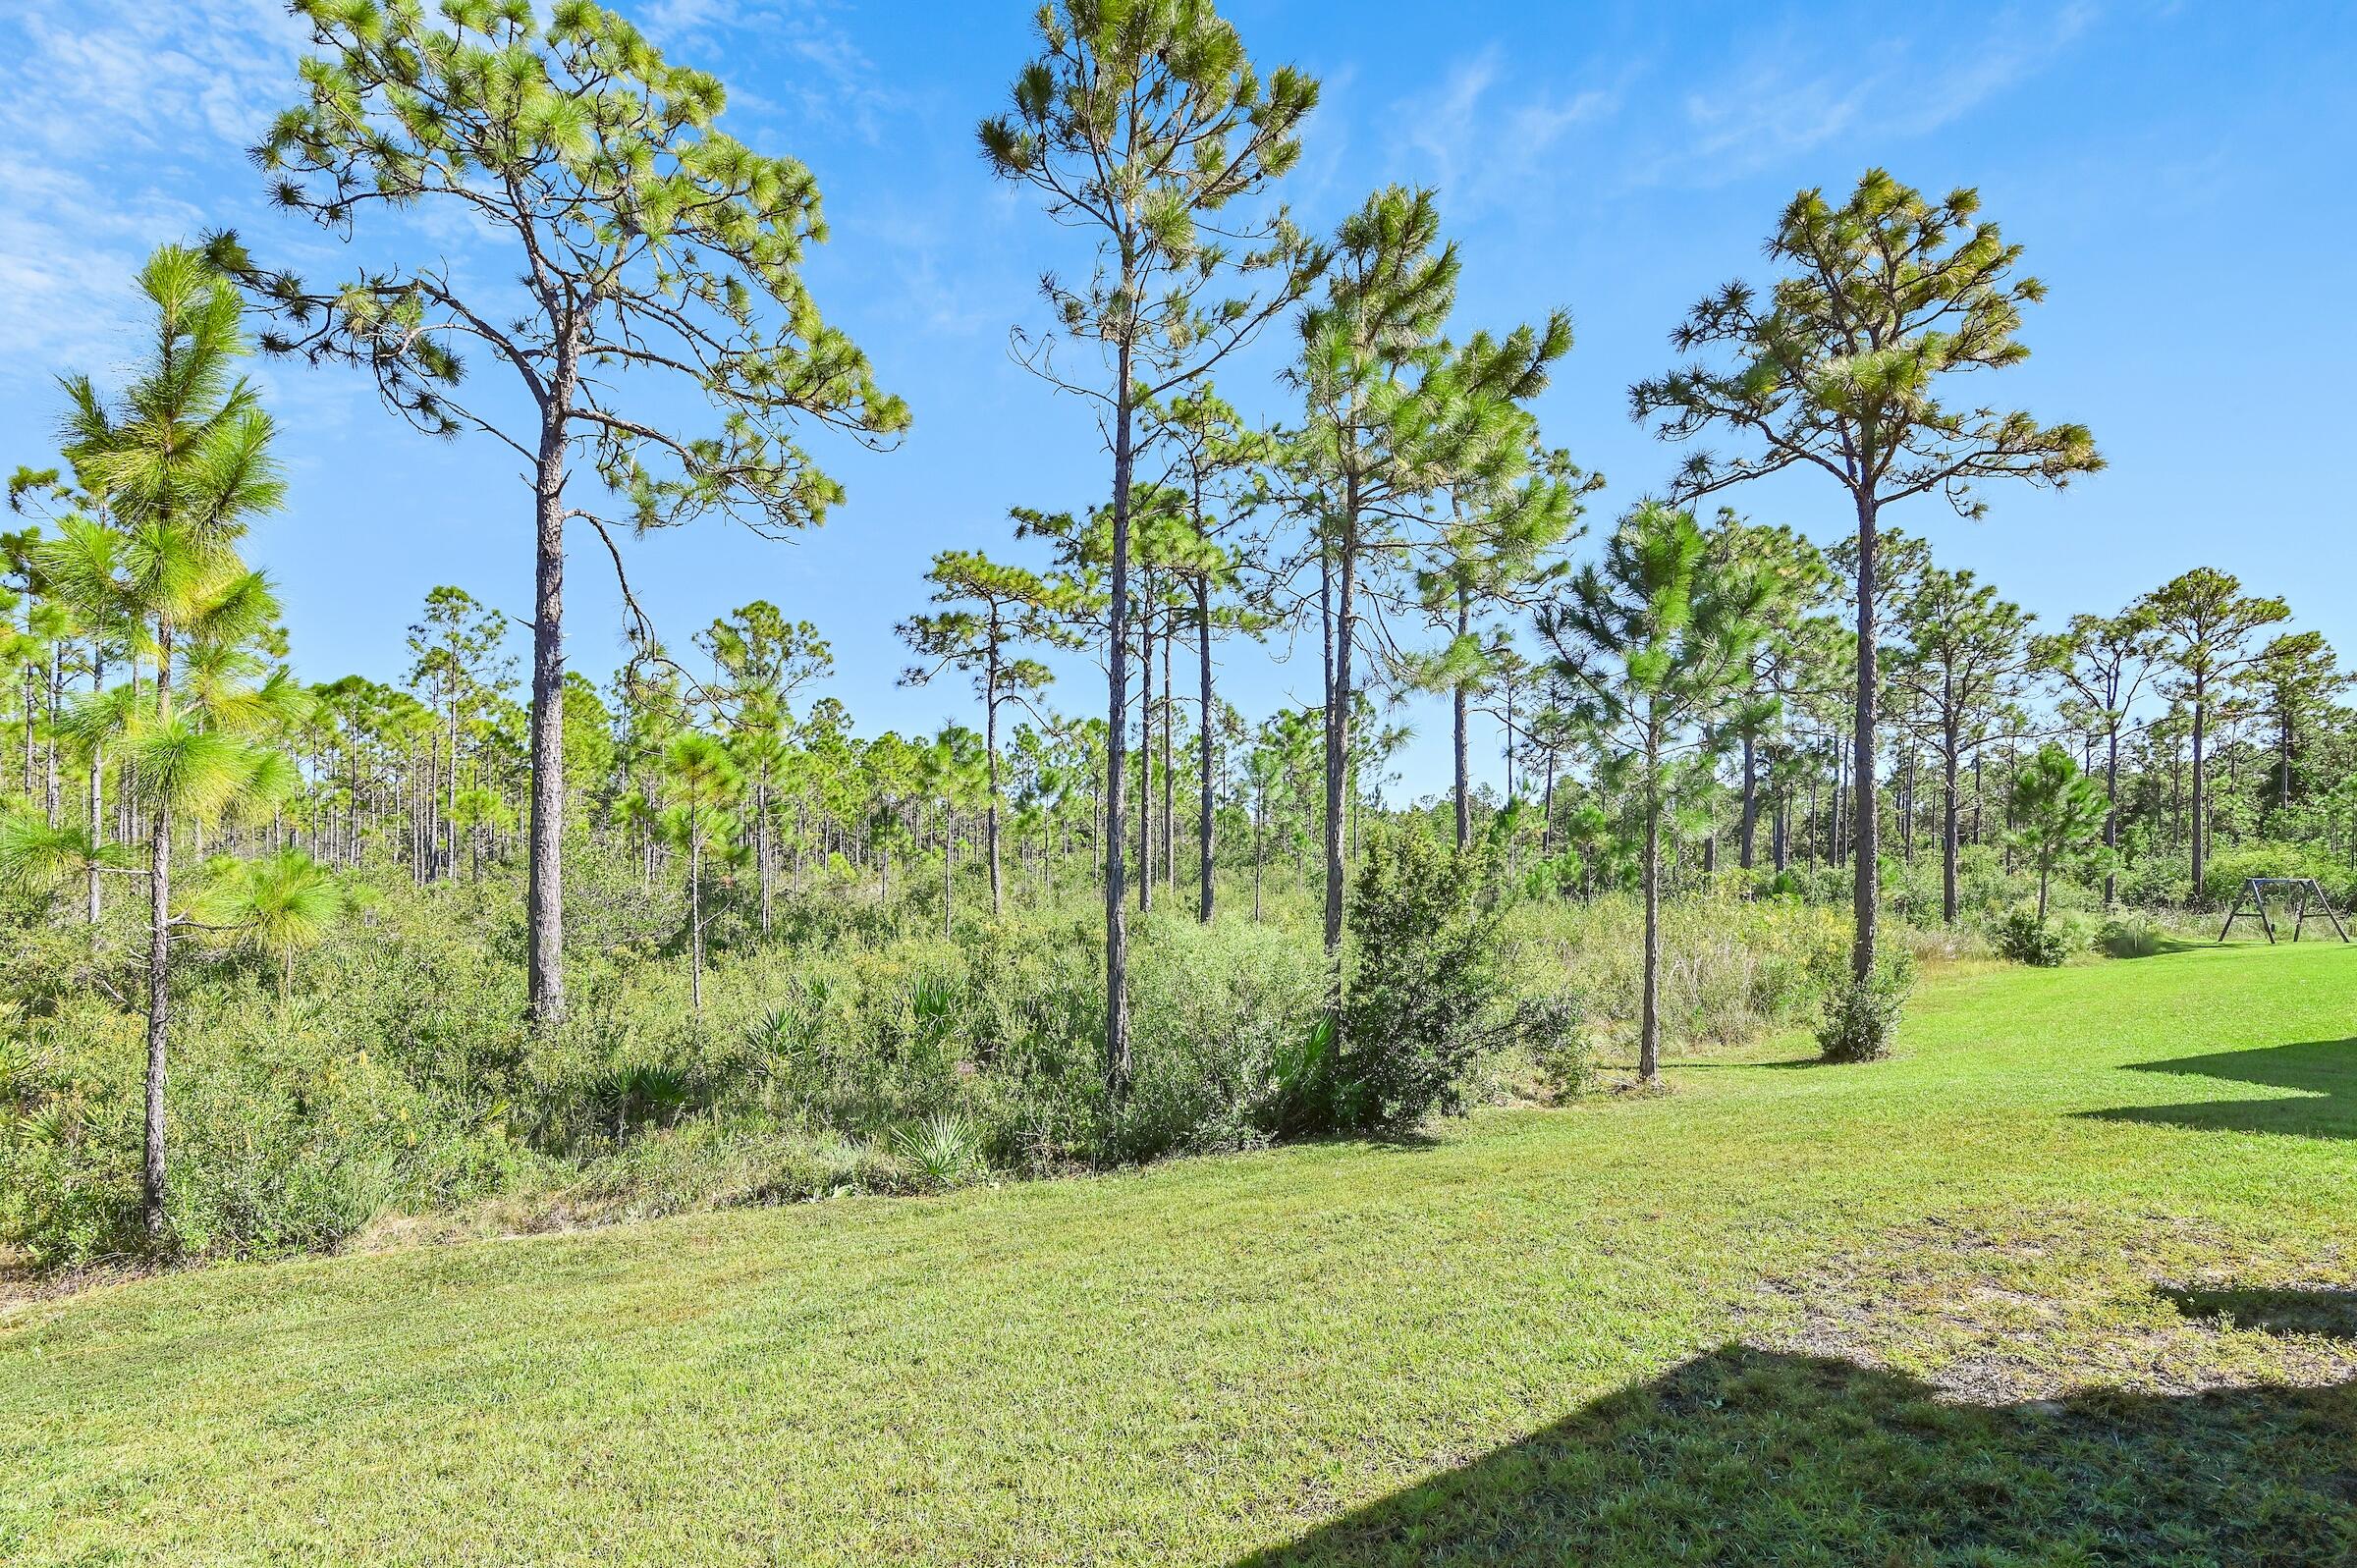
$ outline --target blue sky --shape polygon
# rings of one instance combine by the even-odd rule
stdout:
[[[2347,180],[2357,148],[2357,14],[2337,5],[1796,6],[1234,3],[1226,8],[1259,60],[1301,66],[1326,89],[1286,199],[1322,230],[1385,181],[1432,184],[1465,259],[1460,324],[1501,328],[1567,306],[1579,341],[1540,410],[1550,439],[1610,479],[1592,523],[1663,481],[1674,459],[1628,422],[1625,387],[1672,362],[1665,335],[1690,302],[1730,276],[1764,277],[1759,246],[1778,208],[1800,187],[1845,188],[1873,163],[1928,189],[1972,183],[2052,292],[2024,329],[2034,358],[1990,386],[2044,417],[2091,424],[2111,467],[2061,495],[1999,491],[1980,524],[1921,502],[1894,519],[2050,621],[2110,608],[2196,563],[2225,567],[2355,650],[2347,391],[2357,210]],[[1008,547],[1008,506],[1080,507],[1102,498],[1107,467],[1088,417],[1009,361],[1008,327],[1042,319],[1033,282],[1044,267],[1078,264],[1074,238],[984,173],[971,135],[1029,50],[1024,0],[921,6],[796,0],[628,0],[622,5],[676,58],[717,71],[732,89],[729,130],[813,167],[834,233],[807,269],[818,299],[914,408],[910,439],[887,456],[815,442],[851,496],[822,531],[783,547],[717,523],[652,538],[632,551],[633,579],[669,640],[756,596],[816,622],[836,647],[834,687],[867,730],[929,728],[967,709],[962,688],[901,689],[895,622],[921,604],[920,575],[935,549]],[[263,259],[332,265],[332,242],[265,209],[242,149],[291,93],[300,37],[272,0],[9,0],[0,23],[0,422],[7,463],[47,460],[58,369],[109,370],[130,353],[128,275],[153,243],[234,224]],[[400,676],[404,630],[429,586],[453,581],[514,612],[529,606],[528,504],[510,460],[486,442],[429,443],[386,416],[354,377],[282,365],[262,370],[292,471],[291,507],[257,530],[252,553],[280,581],[302,672]],[[574,662],[602,678],[619,649],[618,605],[603,562],[576,548],[569,612]],[[1249,713],[1315,691],[1315,664],[1232,648],[1223,679]],[[1796,474],[1740,499],[1746,512],[1828,538],[1843,525],[1839,495]],[[1249,413],[1284,416],[1271,351],[1226,373],[1221,388]],[[1411,710],[1422,736],[1400,762],[1411,792],[1446,777],[1442,713]],[[385,236],[387,251],[448,250],[498,271],[470,235],[449,228]],[[1102,707],[1102,683],[1074,668],[1054,700],[1074,712]]]

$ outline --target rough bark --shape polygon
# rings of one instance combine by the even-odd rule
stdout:
[[[1659,1084],[1659,1026],[1661,808],[1658,800],[1647,800],[1643,874],[1644,941],[1639,1057],[1639,1076],[1648,1085]]]
[[[997,737],[997,721],[999,704],[998,640],[995,612],[987,662],[985,688],[985,740],[988,795],[985,816],[986,850],[993,915],[995,919],[1005,914],[1001,857],[1000,764]]]
[[[1857,668],[1853,739],[1854,878],[1853,894],[1854,941],[1852,954],[1853,977],[1862,982],[1872,975],[1876,959],[1879,913],[1879,855],[1875,778],[1875,732],[1878,695],[1876,630],[1877,503],[1867,494],[1857,496],[1858,555],[1857,609]]]
[[[1198,576],[1195,584],[1199,668],[1200,743],[1198,824],[1199,921],[1207,925],[1213,920],[1215,909],[1214,863],[1214,698],[1209,580]]]
[[[1105,834],[1107,956],[1106,1072],[1109,1095],[1117,1105],[1127,1097],[1132,1070],[1126,1002],[1125,871],[1121,829],[1124,813],[1129,546],[1129,496],[1132,468],[1132,348],[1124,339],[1118,351],[1114,418],[1114,486],[1108,638],[1107,820],[1113,830]]]
[[[144,1134],[141,1174],[142,1223],[150,1243],[162,1243],[166,1229],[166,1129],[165,1107],[170,1010],[169,989],[171,821],[170,802],[158,799],[149,825],[149,943],[147,956],[146,1063],[143,1090]],[[172,642],[167,632],[159,638],[155,699],[158,715],[170,713]]]
[[[1958,869],[1960,810],[1956,737],[1951,725],[1946,736],[1946,749],[1943,756],[1943,922],[1952,927],[1959,918]]]
[[[1468,728],[1469,693],[1465,682],[1461,678],[1453,684],[1452,694],[1453,791],[1455,844],[1460,851],[1468,847],[1470,840]],[[1460,585],[1457,591],[1455,634],[1461,640],[1469,633],[1469,604],[1467,591]],[[1510,736],[1508,746],[1508,767],[1510,773]]]
[[[1738,863],[1741,869],[1751,870],[1755,863],[1755,838],[1758,804],[1756,736],[1747,731],[1742,735],[1741,789],[1738,845]]]
[[[1332,659],[1333,674],[1327,713],[1324,843],[1326,860],[1323,940],[1330,959],[1340,960],[1343,925],[1345,857],[1344,831],[1350,744],[1351,672],[1355,615],[1355,554],[1345,538],[1338,563]],[[1355,519],[1355,492],[1345,498],[1344,518]]]
[[[2205,754],[2207,704],[2207,676],[2197,672],[2193,684],[2192,752],[2189,834],[2192,884],[2189,900],[2198,907],[2202,901],[2206,852],[2205,838]]]
[[[544,415],[535,479],[535,588],[529,730],[530,785],[527,889],[527,1017],[536,1028],[561,1020],[566,1007],[563,956],[563,597],[565,559],[565,402],[572,394],[570,360],[562,362],[550,395],[553,404]]]

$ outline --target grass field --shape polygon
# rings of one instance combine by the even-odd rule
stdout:
[[[1669,1096],[1601,1096],[1570,1110],[1485,1113],[1415,1145],[1312,1147],[924,1200],[858,1200],[547,1238],[176,1274],[0,1315],[0,1559],[13,1563],[2350,1563],[2357,1541],[2357,947],[2195,948],[2082,968],[1950,972],[1924,986],[1896,1060],[1817,1068],[1796,1040],[1672,1064]]]

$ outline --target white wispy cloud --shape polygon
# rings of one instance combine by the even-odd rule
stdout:
[[[128,143],[168,150],[183,149],[191,136],[244,145],[290,97],[304,31],[277,0],[183,0],[165,6],[137,0],[16,0],[12,21],[0,28],[0,40],[15,35],[0,68],[0,120],[21,141],[75,155]]]
[[[0,223],[0,377],[43,379],[60,363],[102,371],[124,357],[133,303],[131,277],[147,251],[164,241],[191,239],[222,218],[215,199],[224,187],[249,188],[242,151],[294,93],[302,33],[276,0],[185,0],[168,6],[135,0],[20,0],[0,12],[0,129],[10,150],[0,162],[0,184],[11,195]]]
[[[1394,105],[1394,123],[1405,129],[1404,148],[1412,175],[1435,186],[1452,216],[1465,218],[1527,196],[1535,175],[1561,152],[1561,145],[1576,127],[1607,119],[1619,107],[1617,87],[1586,86],[1563,92],[1535,87],[1518,93],[1507,76],[1503,48],[1495,44],[1453,66],[1434,88]]]
[[[1754,49],[1720,77],[1683,94],[1681,135],[1635,161],[1635,183],[1719,184],[1781,165],[1845,137],[1870,135],[1883,139],[1920,135],[1939,130],[2048,69],[2088,32],[2099,17],[2096,5],[2084,1],[2054,11],[2004,11],[1969,37],[1927,44],[1915,38],[1890,38],[1838,55],[1812,38],[1785,36]]]

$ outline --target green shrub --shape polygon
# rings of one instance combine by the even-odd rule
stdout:
[[[1592,1074],[1593,1064],[1584,1010],[1576,995],[1563,994],[1526,1000],[1518,1014],[1522,1043],[1539,1083],[1556,1102],[1567,1101],[1584,1091]]]
[[[2095,946],[2102,925],[2085,911],[2056,909],[2041,919],[2033,905],[2019,905],[1999,915],[1990,925],[1991,942],[2001,956],[2015,962],[2044,967],[2057,966]]]
[[[1324,1009],[1328,975],[1322,946],[1311,931],[1228,922],[1205,928],[1185,914],[1173,914],[1142,922],[1132,969],[1131,1009],[1134,1065],[1131,1094],[1106,1138],[1105,1153],[1115,1159],[1139,1160],[1178,1151],[1235,1150],[1267,1142],[1272,1130],[1271,1099],[1281,1056],[1301,1039]],[[1092,1015],[1088,1039],[1093,1051],[1102,1044]]]
[[[1846,964],[1825,977],[1825,1003],[1816,1034],[1823,1060],[1845,1064],[1879,1059],[1891,1052],[1914,976],[1913,960],[1904,948],[1885,948],[1879,955],[1873,973],[1860,980],[1849,973]]]
[[[2357,892],[2357,876],[2346,862],[2308,844],[2260,840],[2214,852],[2205,859],[2202,894],[2206,905],[2222,910],[2230,907],[2242,893],[2247,880],[2255,877],[2317,878],[2336,909],[2346,911]]]
[[[1818,1004],[1822,964],[1846,952],[1846,923],[1836,910],[1781,898],[1751,900],[1730,892],[1665,903],[1660,1003],[1666,1038],[1672,1043],[1734,1043],[1807,1019]],[[1619,894],[1579,902],[1528,901],[1508,911],[1502,930],[1518,996],[1565,996],[1576,1001],[1584,1032],[1591,1038],[1633,1041],[1641,997],[1641,902]]]
[[[1424,832],[1387,828],[1372,836],[1349,897],[1350,964],[1339,1030],[1323,1020],[1307,1029],[1279,1062],[1268,1110],[1272,1130],[1290,1133],[1371,1132],[1411,1125],[1433,1112],[1460,1112],[1466,1087],[1483,1055],[1513,1034],[1514,1012],[1501,961],[1498,913],[1485,903],[1487,860],[1481,853],[1447,850]]]
[[[2001,914],[1991,924],[1992,940],[2000,955],[2011,961],[2042,967],[2059,966],[2070,956],[2070,949],[2064,933],[2057,923],[2041,917],[2034,908],[2016,907]]]

